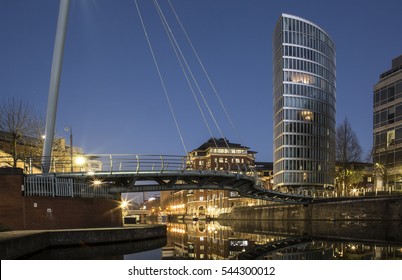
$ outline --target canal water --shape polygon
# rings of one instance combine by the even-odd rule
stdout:
[[[52,248],[24,258],[33,259],[102,259],[113,260],[117,259],[126,260],[188,260],[261,259],[284,260],[327,260],[376,259],[380,260],[402,259],[402,222],[380,222],[376,221],[354,222],[348,221],[340,222],[318,221],[218,221],[209,222],[199,221],[195,222],[167,223],[167,237],[143,242],[134,242],[93,246],[83,245],[75,247],[61,248]]]

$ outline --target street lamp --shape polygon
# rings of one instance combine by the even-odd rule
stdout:
[[[70,132],[70,144],[69,142],[70,146],[70,167],[71,165],[70,169],[72,173],[73,171],[73,138],[72,127],[67,127],[63,129],[67,132]]]
[[[85,164],[87,160],[84,156],[79,156],[75,158],[75,162],[77,166],[78,165],[80,168],[80,172],[84,171],[83,170],[83,167]]]

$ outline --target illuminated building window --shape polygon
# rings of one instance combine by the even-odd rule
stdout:
[[[391,130],[387,132],[387,147],[393,145],[394,145],[395,139],[395,130]]]
[[[303,120],[310,121],[314,120],[313,119],[313,112],[305,110],[304,110],[300,112],[300,114]]]

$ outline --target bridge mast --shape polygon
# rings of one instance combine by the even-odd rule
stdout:
[[[42,163],[43,173],[48,173],[50,169],[50,163],[55,127],[57,106],[59,89],[61,71],[62,67],[63,54],[67,25],[69,5],[69,0],[61,0],[60,2],[58,20],[55,41],[52,64],[50,82],[48,100],[46,118],[46,122],[45,139],[43,149],[43,156]]]

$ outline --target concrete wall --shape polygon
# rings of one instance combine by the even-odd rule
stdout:
[[[54,231],[50,230],[38,231],[16,231],[0,233],[0,259],[14,259],[46,248],[46,252],[41,253],[43,259],[98,259],[103,256],[110,257],[116,255],[121,255],[133,252],[139,252],[140,249],[149,250],[159,248],[166,245],[166,233],[167,229],[165,225],[141,225],[139,226],[114,228],[61,230]],[[135,241],[142,241],[140,245],[138,242],[131,244]],[[88,250],[86,250],[84,245],[88,245]],[[94,248],[90,245],[96,245]]]
[[[22,193],[23,177],[22,171],[10,169],[7,172],[4,168],[0,173],[0,229],[10,229],[14,230],[21,229],[57,229],[78,228],[113,227],[122,226],[122,214],[118,200],[91,198],[49,197],[24,197]]]

